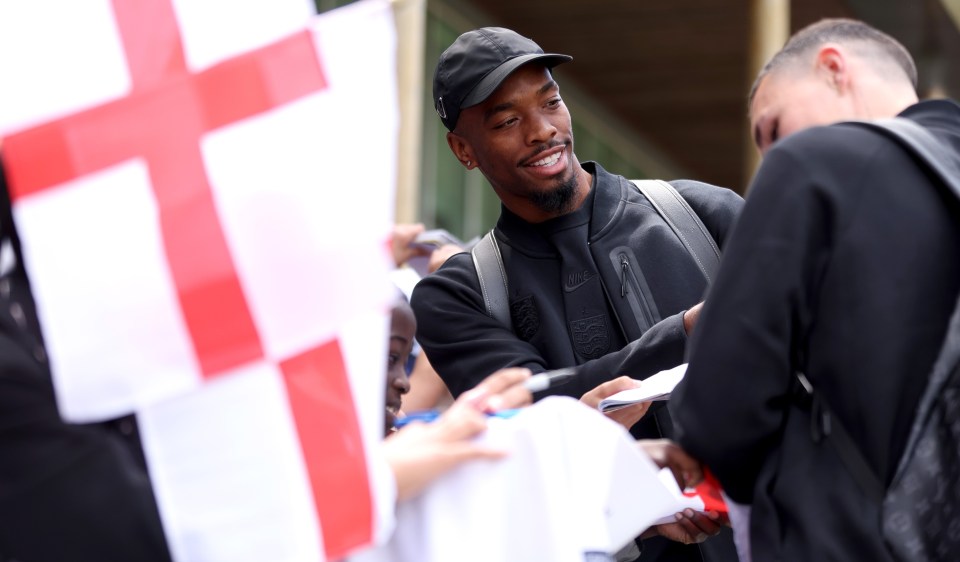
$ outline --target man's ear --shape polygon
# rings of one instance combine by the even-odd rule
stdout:
[[[816,75],[826,80],[829,85],[839,94],[845,94],[850,87],[850,67],[846,52],[843,47],[835,43],[826,43],[818,49],[814,63]]]
[[[477,166],[477,162],[474,156],[472,148],[467,140],[459,134],[452,132],[448,132],[446,137],[448,145],[455,156],[468,170]]]

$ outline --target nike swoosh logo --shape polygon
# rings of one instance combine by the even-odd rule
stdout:
[[[577,283],[573,284],[566,284],[564,287],[564,291],[568,292],[572,292],[576,290],[586,283],[593,279],[595,276],[595,274],[588,274],[590,275],[585,275],[583,279]]]

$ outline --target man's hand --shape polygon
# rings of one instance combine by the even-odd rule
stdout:
[[[717,535],[724,524],[720,514],[714,511],[709,511],[705,513],[699,513],[691,509],[685,509],[684,511],[675,515],[676,523],[663,524],[652,527],[648,532],[644,533],[644,538],[657,534],[671,540],[685,544],[701,543],[711,536]]]
[[[521,384],[532,375],[529,369],[516,367],[502,369],[490,375],[474,388],[462,394],[455,402],[463,402],[469,404],[479,411],[484,412],[495,412],[500,410],[516,408],[532,404],[532,394]]]
[[[659,468],[669,467],[681,489],[693,487],[703,481],[703,471],[700,463],[689,455],[673,442],[667,439],[637,441],[637,447],[644,451]]]
[[[448,410],[435,422],[428,424],[413,422],[395,433],[382,442],[382,451],[396,478],[398,501],[408,499],[420,493],[430,482],[464,462],[481,459],[499,459],[506,453],[476,444],[472,439],[487,429],[487,421],[485,413],[527,405],[532,402],[532,395],[521,383],[531,376],[530,370],[521,368],[511,368],[499,371],[489,376],[476,387],[460,396]]]
[[[382,442],[382,451],[396,478],[398,502],[417,495],[432,481],[462,463],[473,460],[501,458],[505,453],[478,445],[471,440],[485,430],[487,421],[484,415],[466,403],[456,403],[435,422],[428,424],[413,422]]]
[[[658,534],[672,540],[686,544],[699,543],[719,533],[722,526],[730,524],[726,518],[716,511],[710,511],[699,513],[691,509],[675,514],[676,523],[662,524],[650,528],[641,536],[645,538]],[[681,489],[695,486],[703,481],[703,472],[701,464],[683,451],[678,445],[667,439],[659,440],[639,440],[636,445],[647,454],[660,468],[669,467]]]
[[[415,256],[426,256],[430,254],[429,249],[411,246],[414,241],[425,229],[423,224],[418,223],[414,224],[396,224],[393,229],[391,239],[391,250],[394,261],[398,268]]]
[[[603,383],[582,396],[580,401],[594,409],[598,409],[600,401],[618,392],[641,386],[642,382],[626,376],[622,376],[616,379]],[[612,420],[620,424],[628,430],[642,418],[649,408],[651,402],[643,402],[603,414]]]
[[[699,317],[699,315],[704,303],[700,302],[689,309],[683,314],[683,326],[687,335],[690,335]]]

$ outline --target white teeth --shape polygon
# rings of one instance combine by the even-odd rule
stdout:
[[[558,152],[553,155],[534,162],[531,166],[548,166],[556,163],[559,159],[561,155],[561,152]]]

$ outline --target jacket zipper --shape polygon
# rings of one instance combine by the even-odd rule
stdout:
[[[619,255],[621,267],[621,298],[626,297],[626,279],[627,271],[629,268],[629,262],[627,258],[624,254]]]
[[[621,271],[621,298],[627,298],[631,303],[631,307],[642,314],[644,320],[648,328],[654,324],[656,320],[647,300],[647,296],[640,290],[640,286],[630,265],[629,259],[626,253],[618,254]],[[633,294],[629,295],[631,289]]]

